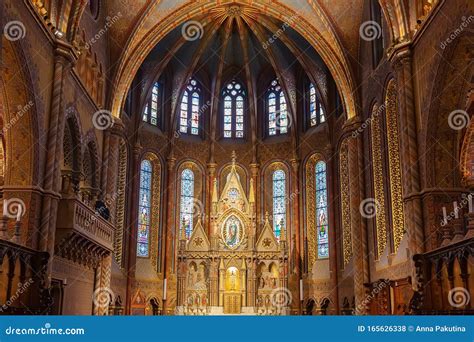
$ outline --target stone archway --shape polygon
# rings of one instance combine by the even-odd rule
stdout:
[[[241,0],[234,4],[246,7],[259,14],[273,17],[287,23],[305,38],[315,49],[329,68],[341,93],[348,119],[357,115],[355,100],[353,96],[355,85],[349,62],[345,56],[343,49],[331,24],[324,12],[316,10],[309,15],[300,14],[296,9],[278,2]],[[202,16],[223,5],[219,2],[197,2],[191,1],[172,9],[163,11],[158,6],[153,5],[146,9],[141,19],[140,24],[128,40],[129,44],[122,54],[121,60],[118,66],[113,84],[116,85],[111,97],[111,103],[110,107],[113,115],[120,116],[127,92],[140,66],[153,47],[172,30],[192,18]],[[319,18],[316,28],[314,23],[314,14]],[[151,28],[146,30],[137,29],[147,27]]]

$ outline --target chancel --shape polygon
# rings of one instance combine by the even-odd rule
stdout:
[[[474,129],[473,110],[474,88],[473,47],[474,2],[466,0],[370,0],[336,1],[246,0],[222,1],[6,0],[2,15],[0,106],[0,193],[3,211],[0,221],[0,314],[27,315],[358,315],[473,314],[474,268]]]

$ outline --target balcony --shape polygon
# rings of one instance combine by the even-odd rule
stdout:
[[[91,208],[83,203],[79,199],[62,199],[59,204],[57,221],[56,240],[56,253],[64,257],[88,266],[93,267],[97,265],[101,258],[108,254],[113,250],[114,234],[114,226],[98,214]]]

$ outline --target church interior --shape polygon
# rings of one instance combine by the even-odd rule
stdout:
[[[2,29],[0,91],[0,196],[4,206],[0,222],[0,315],[405,315],[474,313],[474,137],[474,2],[467,0],[221,0],[5,0],[1,10]]]

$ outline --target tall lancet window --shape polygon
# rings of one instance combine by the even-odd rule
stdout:
[[[223,106],[223,130],[224,138],[237,138],[239,139],[244,138],[244,115],[245,105],[244,107],[245,91],[241,84],[234,80],[225,86],[222,92]]]
[[[144,107],[142,120],[151,124],[158,127],[160,120],[161,108],[162,90],[159,83],[155,82],[153,86],[150,98],[146,102]]]
[[[186,237],[189,238],[192,232],[193,228],[194,202],[194,174],[192,170],[188,169],[184,169],[181,174],[181,187],[180,210],[180,221],[181,229],[185,229]]]
[[[322,105],[321,101],[317,94],[316,89],[313,83],[309,83],[309,108],[308,115],[309,127],[312,127],[324,122],[326,121],[324,109]]]
[[[183,94],[180,109],[180,116],[179,131],[182,133],[194,135],[199,135],[200,131],[200,118],[201,114],[200,111],[202,98],[201,93],[201,89],[195,79],[191,78],[189,81]]]
[[[328,232],[328,212],[327,208],[328,204],[327,195],[327,184],[326,163],[320,160],[316,165],[315,169],[316,189],[316,223],[318,254],[318,258],[325,258],[329,257]]]
[[[288,132],[288,117],[287,106],[285,96],[283,91],[277,80],[273,80],[267,92],[266,101],[266,109],[268,117],[268,135],[271,136],[285,134]]]
[[[274,171],[272,179],[273,181],[273,227],[276,238],[280,239],[282,228],[286,226],[286,179],[285,172],[281,169]]]
[[[137,256],[142,257],[149,257],[149,241],[151,218],[151,197],[152,175],[152,166],[151,162],[147,160],[143,160],[141,164],[140,175],[139,202],[139,216],[138,221],[137,244]]]

